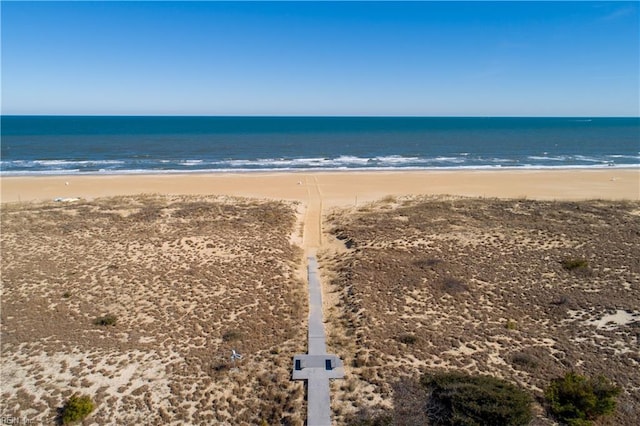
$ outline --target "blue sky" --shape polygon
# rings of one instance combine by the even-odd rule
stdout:
[[[338,115],[591,116],[640,116],[640,23],[638,2],[293,2],[80,2],[2,2],[2,114]]]

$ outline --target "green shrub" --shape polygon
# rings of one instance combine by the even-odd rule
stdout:
[[[473,376],[461,373],[453,372],[433,375],[426,375],[421,378],[421,383],[430,395],[427,404],[427,411],[429,418],[434,425],[454,425],[475,426],[491,424],[516,425],[527,425],[532,418],[531,405],[531,398],[527,393],[516,386],[503,380],[494,377],[477,375]]]
[[[588,270],[589,265],[587,260],[582,258],[564,258],[561,263],[564,269],[570,271],[575,271]]]
[[[74,423],[82,420],[88,416],[94,409],[94,404],[90,397],[85,395],[80,396],[76,395],[72,395],[63,408],[62,415],[62,423],[67,424]]]
[[[567,372],[564,377],[555,379],[545,391],[545,397],[549,405],[550,411],[560,420],[572,426],[590,425],[591,421],[614,412],[616,405],[616,398],[621,390],[610,382],[604,377],[600,376],[595,379],[591,379],[573,372]]]
[[[115,325],[117,321],[117,317],[116,316],[111,314],[107,314],[107,315],[100,317],[96,318],[94,322],[95,325],[106,326],[115,326]]]

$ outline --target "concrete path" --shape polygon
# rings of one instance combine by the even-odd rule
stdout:
[[[308,354],[295,355],[292,376],[292,380],[307,380],[307,426],[331,426],[329,379],[344,378],[344,365],[337,355],[326,354],[326,348],[325,335],[322,314],[322,298],[321,285],[317,270],[317,261],[315,256],[308,256],[309,308]]]
[[[309,294],[309,312],[308,335],[308,355],[320,355],[326,353],[326,346],[322,308],[322,297],[321,286],[317,271],[317,261],[315,257],[308,257],[308,272]]]

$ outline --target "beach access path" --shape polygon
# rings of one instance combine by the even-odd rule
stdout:
[[[303,243],[307,256],[315,256],[317,249],[322,245],[322,224],[323,196],[316,176],[306,176],[304,180],[307,192],[307,203],[306,212],[304,220],[304,234]]]
[[[322,243],[322,196],[316,177],[306,177],[305,181],[307,189],[308,200],[305,217],[304,244],[307,256],[307,273],[309,296],[308,353],[295,355],[293,361],[292,380],[307,380],[307,426],[331,426],[330,390],[329,380],[345,377],[343,364],[337,355],[327,354],[322,305],[322,287],[318,272],[316,252]]]

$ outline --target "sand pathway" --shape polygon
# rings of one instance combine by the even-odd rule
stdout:
[[[317,250],[322,243],[322,222],[321,218],[322,214],[322,194],[318,182],[317,177],[308,175],[305,179],[307,190],[307,208],[305,220],[304,237],[304,246],[307,256],[314,256]]]

